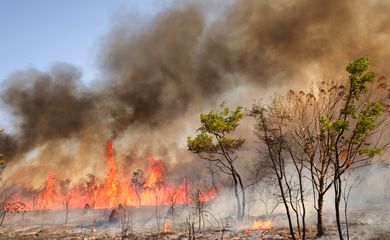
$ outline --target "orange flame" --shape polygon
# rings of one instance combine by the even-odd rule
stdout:
[[[69,208],[85,208],[87,203],[91,208],[113,208],[120,204],[130,206],[139,207],[139,201],[143,206],[157,205],[155,204],[168,205],[174,199],[176,204],[184,204],[191,203],[191,199],[189,196],[190,188],[190,184],[185,178],[179,186],[171,184],[165,181],[164,177],[165,169],[162,161],[152,157],[149,160],[149,166],[146,174],[146,180],[137,193],[135,188],[131,183],[130,177],[119,171],[115,162],[112,141],[107,141],[106,156],[107,172],[103,182],[99,184],[94,177],[85,185],[76,186],[68,190],[65,197],[59,189],[58,183],[54,175],[49,175],[44,186],[32,200],[20,198],[26,204],[28,209],[36,210],[53,209],[64,209],[65,199],[69,199]],[[216,197],[219,189],[211,188],[201,193],[201,201],[207,202]]]
[[[163,175],[165,170],[163,165],[161,161],[157,159],[151,158],[150,159],[149,176],[147,181],[145,185],[146,188],[152,189],[156,187],[161,187],[161,186],[163,183]]]
[[[163,225],[163,231],[164,233],[168,233],[171,232],[171,221],[167,219],[167,221],[166,219]]]
[[[252,229],[253,230],[268,230],[272,229],[272,221],[269,220],[265,221],[260,220],[256,220],[253,222]]]

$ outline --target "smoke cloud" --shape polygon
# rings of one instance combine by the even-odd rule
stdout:
[[[76,67],[66,64],[56,64],[47,72],[31,69],[17,72],[5,80],[6,85],[0,97],[18,119],[16,134],[1,136],[0,149],[9,161],[7,177],[30,183],[26,175],[35,173],[36,183],[44,181],[49,171],[65,177],[85,176],[89,172],[104,172],[104,142],[113,137],[117,160],[123,169],[143,167],[148,156],[154,155],[169,163],[170,172],[174,172],[175,166],[182,167],[182,163],[191,161],[193,157],[185,151],[184,140],[197,129],[199,112],[207,111],[223,100],[233,105],[250,105],[252,100],[276,91],[308,86],[311,82],[320,80],[324,74],[331,74],[339,78],[343,76],[345,63],[361,55],[371,55],[376,72],[390,77],[390,70],[386,65],[390,60],[390,51],[387,45],[390,40],[390,1],[313,1],[307,0],[285,1],[235,1],[215,19],[207,18],[207,4],[188,3],[162,11],[153,21],[133,32],[131,23],[121,19],[104,38],[97,61],[102,74],[102,78],[93,89],[87,88],[80,81],[81,73]],[[252,131],[250,125],[242,125],[243,133],[249,137]]]

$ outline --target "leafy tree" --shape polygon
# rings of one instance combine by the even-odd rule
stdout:
[[[362,57],[347,65],[349,76],[346,81],[337,82],[327,79],[315,86],[307,92],[300,91],[297,93],[291,90],[284,96],[276,96],[270,104],[253,106],[251,114],[256,120],[256,132],[259,138],[269,149],[268,158],[272,160],[276,175],[281,179],[285,179],[284,165],[292,163],[298,178],[307,179],[311,181],[313,192],[314,207],[317,213],[317,236],[322,236],[324,232],[322,216],[325,195],[334,185],[335,191],[335,205],[337,222],[340,238],[342,238],[340,220],[339,204],[344,190],[341,178],[348,171],[370,165],[375,156],[379,155],[388,144],[381,138],[388,125],[387,119],[389,106],[388,87],[384,78],[375,78],[375,74],[369,69],[369,62],[366,57]],[[285,187],[288,191],[288,183],[281,185],[281,192]],[[290,158],[287,162],[286,157]]]
[[[380,142],[382,134],[388,127],[386,123],[388,115],[386,108],[388,105],[388,90],[386,82],[384,78],[375,79],[376,74],[370,70],[369,58],[365,57],[361,57],[347,65],[346,69],[349,75],[347,88],[339,93],[344,97],[339,102],[335,103],[334,111],[330,114],[321,116],[320,121],[321,130],[322,148],[331,162],[333,169],[333,183],[335,194],[335,201],[336,221],[338,229],[339,238],[343,239],[342,229],[340,215],[340,203],[343,192],[343,186],[342,177],[348,170],[369,165],[371,164],[373,159],[382,152],[388,143]]]
[[[201,125],[198,130],[198,134],[194,137],[188,137],[187,142],[188,150],[196,154],[202,159],[204,159],[212,163],[223,173],[230,176],[233,181],[234,190],[237,206],[237,219],[242,220],[245,213],[245,193],[242,178],[236,168],[236,161],[238,160],[237,151],[240,150],[245,141],[244,139],[237,137],[233,137],[232,135],[238,126],[244,115],[242,107],[238,107],[232,111],[222,103],[219,111],[211,111],[208,113],[200,115],[200,121]]]

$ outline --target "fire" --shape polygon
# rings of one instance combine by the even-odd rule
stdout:
[[[259,220],[255,220],[253,223],[251,230],[270,230],[272,227],[272,221],[269,220],[265,221]]]
[[[118,198],[120,198],[121,191],[120,186],[120,184],[116,178],[117,173],[117,169],[115,161],[113,158],[113,156],[112,141],[108,141],[107,144],[106,162],[107,162],[108,169],[104,184],[101,188],[100,193],[101,193],[97,207],[99,207],[103,205],[101,204],[105,205],[110,208],[118,204]]]
[[[160,187],[163,182],[164,167],[161,161],[157,160],[159,159],[150,158],[149,176],[145,186],[147,188],[152,189],[156,187]]]
[[[130,177],[118,169],[114,157],[112,141],[108,141],[106,151],[106,160],[107,170],[106,175],[103,181],[99,183],[98,179],[92,175],[88,175],[89,179],[86,184],[72,187],[65,194],[59,187],[61,183],[54,175],[49,175],[44,185],[31,200],[24,198],[20,198],[26,205],[29,210],[64,209],[65,199],[70,199],[69,204],[69,208],[82,208],[86,207],[97,208],[112,208],[121,204],[127,206],[133,206],[135,207],[157,205],[168,205],[174,199],[176,204],[186,204],[191,202],[190,191],[191,184],[185,178],[180,185],[175,185],[166,181],[165,176],[165,167],[161,160],[151,157],[149,160],[149,166],[145,174],[145,180],[139,183],[136,188]],[[201,201],[206,202],[216,197],[218,189],[211,188],[201,193]]]
[[[164,233],[168,233],[171,232],[171,221],[167,219],[167,221],[166,219],[163,225],[163,231]]]

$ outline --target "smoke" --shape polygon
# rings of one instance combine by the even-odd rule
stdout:
[[[171,164],[169,172],[175,172],[175,166],[182,170],[183,162],[190,162],[193,157],[184,150],[186,136],[193,134],[197,127],[199,113],[208,110],[224,99],[231,105],[250,105],[253,99],[260,98],[275,91],[306,87],[326,74],[331,74],[338,78],[343,77],[345,64],[358,56],[367,55],[372,57],[374,68],[378,73],[389,76],[389,69],[386,65],[390,58],[390,51],[387,46],[390,39],[389,1],[311,1],[307,0],[285,1],[260,1],[250,0],[234,2],[210,18],[209,5],[189,2],[163,11],[151,21],[133,30],[134,26],[125,19],[120,19],[103,39],[97,61],[102,74],[93,89],[82,86],[80,70],[68,64],[56,64],[47,72],[31,69],[21,71],[9,76],[0,97],[18,120],[16,133],[2,137],[0,147],[9,161],[7,176],[28,183],[28,174],[36,174],[36,182],[43,181],[49,171],[65,177],[85,176],[88,172],[104,172],[104,143],[109,138],[113,138],[117,159],[124,170],[145,166],[146,158],[153,155]],[[249,138],[252,132],[250,124],[241,127],[244,134]]]
[[[19,143],[20,151],[25,151],[38,146],[45,142],[60,138],[66,139],[71,137],[82,129],[87,120],[86,117],[93,106],[93,98],[87,93],[80,93],[77,85],[80,81],[81,73],[75,68],[68,65],[63,64],[53,66],[51,70],[47,73],[40,72],[33,70],[29,70],[13,76],[10,85],[5,93],[2,97],[5,103],[12,107],[12,113],[21,119],[18,139]]]

